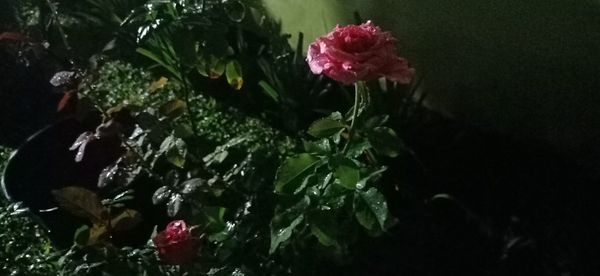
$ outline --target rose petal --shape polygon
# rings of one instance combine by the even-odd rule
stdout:
[[[329,77],[345,84],[350,84],[360,81],[367,81],[381,77],[385,77],[401,83],[410,83],[414,74],[414,69],[410,68],[407,61],[396,54],[395,39],[389,32],[384,32],[370,21],[368,21],[360,25],[336,26],[333,31],[319,38],[309,46],[307,58],[311,71],[315,74],[324,74]]]

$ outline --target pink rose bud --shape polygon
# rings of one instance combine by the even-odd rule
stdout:
[[[199,246],[198,240],[192,236],[189,229],[183,220],[177,220],[169,223],[165,229],[152,239],[158,250],[160,258],[169,264],[175,265],[179,265],[187,263],[195,257]]]
[[[367,81],[383,77],[400,83],[407,84],[411,82],[415,70],[409,67],[408,61],[396,54],[395,40],[389,32],[382,32],[380,28],[369,21],[360,25],[337,26],[332,32],[319,38],[309,46],[307,58],[311,71],[315,74],[322,74],[348,85],[360,81]]]

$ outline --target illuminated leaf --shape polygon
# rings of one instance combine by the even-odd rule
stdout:
[[[227,82],[228,82],[230,86],[236,90],[240,90],[242,88],[243,84],[243,77],[242,68],[240,64],[237,60],[232,60],[227,63],[225,70],[225,73],[227,78]]]
[[[164,88],[165,85],[167,84],[168,80],[166,77],[160,77],[159,79],[151,83],[151,84],[148,89],[150,93],[154,92],[157,90]]]
[[[70,186],[57,190],[53,190],[52,193],[59,206],[72,214],[79,217],[86,218],[96,224],[100,224],[104,223],[107,217],[107,210],[102,204],[96,193],[81,187]]]
[[[297,190],[302,184],[305,178],[310,175],[320,159],[307,153],[303,153],[295,156],[290,157],[284,161],[277,171],[275,182],[275,190],[279,193],[291,193]]]
[[[174,99],[161,106],[159,110],[161,114],[170,118],[173,119],[177,118],[181,116],[185,113],[187,106],[185,102],[181,100],[177,99]]]

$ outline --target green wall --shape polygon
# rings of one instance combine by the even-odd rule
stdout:
[[[565,152],[591,154],[600,153],[600,1],[516,0],[464,0],[460,1],[420,0],[263,0],[273,15],[282,20],[284,30],[293,34],[303,30],[309,41],[329,30],[336,24],[353,23],[353,11],[358,10],[363,18],[369,19],[394,33],[400,42],[401,54],[409,58],[420,73],[428,72],[423,89],[430,92],[429,105],[445,113],[478,126],[510,134],[527,140],[548,142]]]

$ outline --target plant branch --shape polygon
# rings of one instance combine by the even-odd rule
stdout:
[[[191,92],[189,86],[187,77],[186,77],[182,62],[181,63],[181,58],[178,58],[178,64],[182,82],[183,84],[184,96],[184,100],[186,104],[186,109],[189,121],[193,132],[195,136],[198,136],[198,132],[197,126],[195,122],[196,117],[194,112],[192,108],[191,107],[190,94]]]

